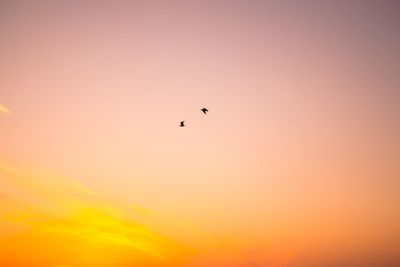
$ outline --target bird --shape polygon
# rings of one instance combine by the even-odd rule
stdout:
[[[207,113],[209,110],[206,108],[202,108],[201,110],[204,114],[208,114]]]
[[[182,127],[187,126],[183,123],[186,121],[181,121],[180,123],[180,127]]]

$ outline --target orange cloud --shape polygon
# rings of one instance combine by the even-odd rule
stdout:
[[[144,225],[132,219],[132,209],[122,207],[112,203],[103,201],[95,191],[87,188],[80,182],[72,182],[65,178],[58,177],[48,173],[23,171],[5,166],[0,164],[0,190],[2,198],[0,204],[0,227],[7,231],[6,226],[12,226],[15,232],[8,231],[7,238],[0,236],[1,244],[8,244],[8,246],[0,245],[0,258],[7,256],[8,264],[12,266],[20,266],[20,256],[30,262],[28,266],[43,266],[120,266],[116,263],[124,259],[145,265],[147,261],[167,263],[176,254],[176,244]],[[38,252],[39,247],[41,251],[53,251],[53,255],[44,255]],[[79,254],[83,252],[89,254],[93,253],[91,260]],[[100,260],[107,261],[107,265]],[[130,255],[135,255],[132,259]]]

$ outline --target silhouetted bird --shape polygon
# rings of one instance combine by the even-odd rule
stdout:
[[[206,108],[202,108],[201,110],[204,114],[208,114],[207,113],[209,110]]]
[[[181,121],[180,123],[180,127],[182,127],[187,126],[183,123],[186,121]]]

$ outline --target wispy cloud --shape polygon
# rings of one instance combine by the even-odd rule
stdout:
[[[11,111],[4,106],[0,104],[0,113],[7,114],[11,114]]]
[[[0,165],[0,193],[4,195],[6,200],[0,202],[0,224],[5,223],[22,226],[25,232],[19,233],[15,238],[29,240],[29,243],[37,243],[46,246],[54,240],[64,241],[66,247],[71,246],[81,246],[83,250],[90,250],[90,248],[107,247],[113,250],[131,251],[145,258],[149,257],[159,261],[167,261],[174,253],[175,247],[172,241],[141,223],[133,219],[131,207],[123,207],[110,200],[105,201],[93,190],[88,188],[81,182],[62,177],[46,172],[34,172],[14,168],[4,165]],[[63,249],[60,247],[59,258],[63,259]],[[43,259],[44,263],[53,264],[47,259]],[[147,210],[136,206],[140,210]],[[35,250],[31,246],[28,250]]]

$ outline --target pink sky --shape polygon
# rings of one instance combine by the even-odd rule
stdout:
[[[40,173],[48,171],[77,181],[99,195],[92,205],[133,206],[153,214],[136,219],[177,246],[179,257],[162,264],[140,258],[141,266],[251,266],[256,263],[272,266],[308,267],[317,266],[396,266],[400,264],[400,160],[399,88],[400,6],[393,1],[175,1],[3,1],[0,5],[0,73],[0,166],[6,166],[0,177],[0,195],[19,200],[23,194],[17,190],[10,173],[41,180],[51,188],[60,186],[52,176],[44,178]],[[66,254],[61,244],[56,257],[39,259],[39,264],[65,265]],[[75,266],[100,266],[98,262],[82,261],[76,258]],[[0,229],[14,229],[13,222],[2,222],[0,217]],[[121,259],[104,266],[132,266]],[[0,244],[13,234],[0,230]],[[28,246],[20,253],[33,254],[33,246]],[[206,116],[199,110],[205,106],[211,111]],[[180,120],[187,120],[187,127],[179,128]],[[86,206],[86,200],[79,199],[79,207]],[[64,197],[75,202],[74,193]],[[14,237],[16,244],[24,241]]]

